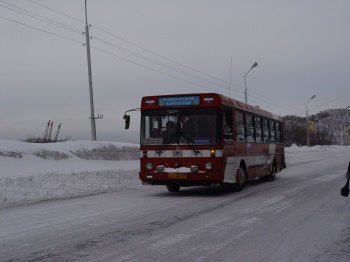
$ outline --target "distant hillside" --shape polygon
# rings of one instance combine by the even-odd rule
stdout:
[[[315,131],[309,131],[309,145],[344,145],[350,143],[350,120],[349,109],[329,109],[313,115],[309,115],[309,121],[315,121]],[[306,117],[301,117],[289,115],[284,118],[285,141],[286,145],[296,144],[299,145],[307,145]]]

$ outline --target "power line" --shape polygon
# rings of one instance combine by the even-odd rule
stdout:
[[[91,26],[102,32],[123,41],[140,49],[147,52],[160,57],[166,60],[194,71],[201,74],[217,80],[221,81],[225,83],[229,83],[229,82],[208,74],[202,72],[192,67],[190,67],[178,62],[161,55],[153,51],[147,49],[130,41],[118,36],[96,26]],[[38,15],[28,11],[25,12],[33,14],[46,20],[43,20],[7,7],[3,6],[4,7],[23,14],[29,16],[47,23],[52,24],[77,33],[81,33],[80,31],[74,28],[55,21]],[[184,74],[191,77],[204,82],[214,84],[217,86],[223,87],[219,84],[211,81],[194,75],[173,67],[160,63],[165,67],[176,72]],[[1,16],[1,18],[47,33],[68,40],[79,43],[83,43],[61,35],[60,35],[41,29],[7,18]],[[68,15],[46,6],[38,3],[32,0],[27,0],[30,2],[37,5],[74,20],[82,23],[86,23],[81,20]],[[216,89],[209,88],[171,75],[149,67],[144,66],[140,64],[124,58],[120,57],[120,58],[143,67],[156,71],[160,73],[165,74],[190,83],[210,89],[214,90]],[[291,107],[278,102],[278,100],[274,100],[258,93],[259,92],[252,91],[260,96],[265,98],[271,101],[276,104],[280,104],[284,107],[279,106],[280,110],[286,111],[282,108],[285,107],[289,107],[288,113],[291,109],[294,111],[298,111]],[[142,55],[140,55],[125,48],[124,52],[129,52],[134,53],[133,55],[137,56],[141,56],[140,58],[147,60],[148,59],[155,61],[157,65],[158,61],[148,58]],[[110,45],[110,44],[115,46],[116,49],[120,47],[105,40],[101,38],[95,37],[95,39],[103,43]],[[329,102],[319,105],[311,109],[312,110],[340,99],[344,97],[343,96]],[[15,6],[7,3],[4,1],[0,1],[8,5],[15,7]],[[251,95],[257,99],[264,101],[263,99],[255,96]],[[100,49],[99,50],[106,53],[108,53],[111,55],[116,56]],[[243,87],[239,85],[229,84],[233,86]],[[23,8],[16,7],[21,10],[25,10]],[[350,93],[345,95],[346,96],[350,95]],[[304,111],[300,111],[300,115],[301,113]]]
[[[251,101],[255,101],[259,104],[263,104],[264,107],[272,108],[277,111],[282,111],[287,113],[285,114],[290,114],[290,110],[289,109],[285,109],[279,106],[276,107],[271,104],[271,102],[265,100],[259,97],[252,95],[249,96],[254,98],[256,99]],[[252,104],[251,102],[250,104]]]
[[[118,46],[103,39],[96,37],[94,37],[94,39],[110,46],[112,46],[130,54],[162,66],[175,71],[197,79],[202,81],[216,85],[218,85],[216,83],[208,81],[209,80],[204,79],[188,73],[184,71],[171,67],[160,62],[146,57],[142,55],[136,53],[122,47]],[[29,13],[36,15],[34,16],[15,10],[11,8],[0,5],[1,6],[22,14],[47,23],[66,29],[67,26],[61,23],[59,23],[55,21],[28,11],[0,0],[0,2],[2,2],[9,5]],[[80,34],[81,32],[77,29],[72,28],[75,29],[70,31],[72,31]],[[40,17],[45,19],[41,19],[37,17]]]
[[[203,85],[198,84],[188,80],[181,78],[159,70],[146,66],[136,62],[130,60],[117,55],[111,53],[107,51],[97,48],[98,47],[91,46],[91,48],[99,51],[104,53],[115,57],[123,60],[137,65],[148,69],[154,71],[171,77],[188,83],[201,87],[212,90],[217,92],[221,92],[217,90]]]
[[[93,38],[100,42],[118,49],[150,62],[157,64],[166,68],[185,75],[196,79],[207,83],[213,84],[220,87],[224,89],[226,89],[226,87],[218,84],[214,82],[208,80],[194,75],[178,69],[167,65],[158,61],[152,59],[131,51],[127,49],[114,44],[107,41],[98,37]],[[52,24],[59,27],[70,30],[69,28],[72,28],[67,26],[63,24],[47,18],[28,11],[0,0],[0,2],[2,2],[9,5],[29,13],[34,14],[34,15],[45,19],[46,20],[40,19],[38,18],[16,10],[3,6],[4,7],[16,12],[23,14],[47,23]],[[82,33],[77,29],[73,28],[73,32],[78,33]],[[239,93],[240,93],[240,91],[236,89],[233,90]],[[266,97],[264,97],[275,103],[277,103],[272,100]],[[265,96],[261,95],[257,92],[254,93],[256,93],[263,97]],[[257,97],[256,97],[254,98],[261,99]],[[253,89],[252,92],[254,92]]]
[[[257,96],[251,95],[251,94],[248,96],[256,98],[258,100],[263,102],[263,103],[268,105],[268,107],[275,105],[274,109],[275,108],[278,108],[278,110],[286,112],[286,114],[291,114],[293,112],[298,112],[297,114],[301,114],[299,112],[302,110],[298,109],[295,109],[297,108],[291,109],[287,107],[283,106],[283,104],[279,103],[278,104],[276,103],[272,100],[269,101]],[[278,105],[279,104],[281,105]]]
[[[311,111],[323,106],[331,103],[341,99],[350,95],[350,93],[348,93],[342,96],[327,102],[316,106],[308,110],[309,111]],[[295,115],[303,115],[305,114],[305,110],[304,109],[300,110],[295,109],[294,111],[293,109]],[[283,108],[279,107],[277,107],[283,111],[288,112],[288,114],[290,114],[290,110],[284,110]],[[260,98],[252,95],[251,96],[259,100],[263,101],[264,100]],[[270,106],[272,105],[266,106],[268,105],[264,105],[269,108],[273,108],[273,109],[275,108]]]
[[[165,64],[137,53],[109,42],[108,41],[98,37],[94,36],[92,38],[105,44],[121,50],[128,53],[145,60],[174,71],[178,73],[183,74],[189,77],[191,77],[204,82],[209,83],[222,88],[226,90],[228,88],[227,87],[217,83],[189,73],[184,71]],[[156,53],[146,49],[129,41],[108,32],[100,28],[94,26],[94,28],[95,28],[103,32],[113,36],[137,47],[141,49],[156,55],[173,62],[186,67],[188,67],[184,65],[176,62],[177,61],[171,60],[169,59]],[[48,7],[31,0],[27,0],[33,3],[48,9],[57,13],[65,16],[80,22],[84,22],[80,20]],[[241,92],[239,90],[235,89],[233,89],[233,91],[237,92]],[[226,81],[216,78],[217,79],[221,81],[226,82]],[[196,70],[192,68],[191,68],[189,69]],[[203,72],[197,71],[201,73]]]
[[[317,106],[310,109],[308,110],[310,111],[325,105],[341,99],[345,97],[350,95],[350,93],[348,93],[338,98],[332,100],[323,104]]]
[[[273,99],[257,92],[251,89],[250,90],[250,91],[258,95],[263,98],[268,99],[266,100],[271,101],[268,103],[272,103],[271,102],[277,105],[279,104],[279,105],[284,107],[287,108],[291,109],[293,111],[299,111],[299,109],[295,109],[295,108],[288,105],[286,105],[282,103],[279,102],[278,99]]]
[[[147,61],[163,67],[173,71],[187,76],[206,83],[212,84],[216,86],[220,87],[226,90],[228,88],[227,87],[203,78],[189,73],[185,71],[181,70],[165,64],[161,62],[147,57],[131,51],[100,38],[92,36],[92,38],[100,42],[125,52],[133,55],[139,58],[143,59]],[[235,90],[236,92],[240,92],[239,90]]]
[[[43,5],[31,0],[28,0],[28,1],[40,6],[50,10],[57,13],[72,19],[78,21],[82,23],[85,23],[85,21],[80,20],[71,16],[70,16],[58,11]]]
[[[114,37],[127,43],[152,54],[160,57],[166,60],[194,71],[201,74],[223,82],[232,86],[242,87],[242,86],[235,84],[233,84],[227,81],[223,80],[219,78],[200,71],[192,67],[187,66],[183,64],[152,51],[134,43],[121,37],[109,32],[94,25],[91,25],[92,28],[95,28],[99,30],[104,33]],[[32,0],[27,0],[42,7],[57,13],[64,16],[80,22],[85,23],[84,21],[78,19],[71,16],[65,14],[54,9],[48,7],[44,5],[38,3]]]
[[[183,64],[173,60],[157,53],[148,49],[142,47],[129,41],[114,34],[108,32],[104,30],[93,25],[91,26],[107,34],[125,42],[136,47],[148,52],[152,54],[160,57],[166,60],[194,71],[203,75],[208,76],[212,78],[223,82],[232,86],[242,87],[242,86],[235,84],[233,84],[229,82],[219,78],[200,71],[191,67],[187,66]]]
[[[123,60],[137,65],[148,69],[154,71],[171,77],[197,86],[201,87],[218,92],[221,92],[217,90],[203,85],[198,84],[193,82],[161,71],[141,64],[111,53],[101,49],[92,46],[90,47],[94,49],[104,53],[118,58]],[[85,43],[83,43],[67,37],[54,33],[26,24],[1,16],[0,17],[0,18],[28,27],[48,34],[65,39],[76,43],[83,44]]]
[[[53,35],[57,37],[59,37],[67,40],[81,44],[83,44],[83,43],[73,39],[57,34],[41,29],[33,26],[30,26],[30,25],[19,22],[12,19],[7,18],[2,16],[0,16],[0,18],[16,23],[21,25],[24,26],[40,31],[48,34]]]
[[[6,8],[10,10],[27,16],[52,25],[77,33],[81,34],[81,31],[77,29],[63,24],[55,21],[51,19],[44,17],[34,13],[18,7],[0,0],[0,2],[2,2],[8,5],[16,8],[20,10],[25,11],[23,12],[19,11],[3,5],[0,5],[2,7]],[[34,15],[29,15],[32,14]]]

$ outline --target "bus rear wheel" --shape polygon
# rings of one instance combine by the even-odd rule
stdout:
[[[180,186],[179,185],[175,185],[169,184],[170,185],[166,185],[168,191],[171,192],[178,192],[180,188]]]
[[[266,180],[269,182],[273,182],[275,180],[276,176],[276,166],[277,165],[273,164],[271,173],[270,174],[266,176]]]

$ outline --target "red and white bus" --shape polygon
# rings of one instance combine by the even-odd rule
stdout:
[[[256,179],[271,181],[275,180],[276,173],[286,167],[285,160],[283,138],[283,118],[254,106],[214,93],[201,93],[199,94],[185,94],[154,96],[143,97],[141,102],[140,169],[139,176],[144,184],[157,185],[166,185],[169,192],[178,192],[180,187],[197,186],[219,186],[227,183],[234,191],[240,191],[245,181]],[[130,120],[130,116],[125,114],[126,129]]]

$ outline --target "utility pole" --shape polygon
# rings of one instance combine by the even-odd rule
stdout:
[[[93,93],[92,80],[91,63],[89,35],[89,30],[87,20],[87,9],[86,4],[87,0],[85,0],[85,9],[86,23],[85,30],[86,38],[87,56],[88,70],[89,84],[90,104],[90,108],[91,114],[90,118],[91,122],[91,128],[92,140],[95,141],[96,141],[96,129],[94,111]]]
[[[232,67],[232,56],[231,58],[230,71],[230,76],[229,89],[229,98],[232,98],[230,96],[231,82]]]

